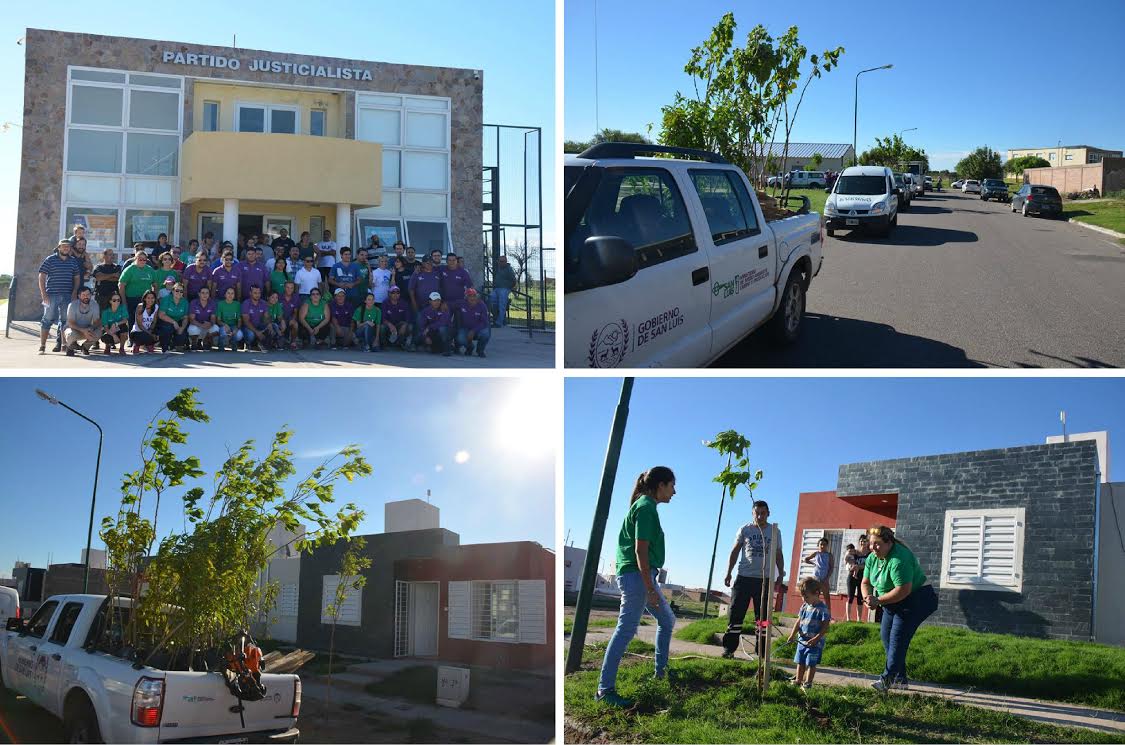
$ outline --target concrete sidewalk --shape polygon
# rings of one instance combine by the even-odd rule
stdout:
[[[275,369],[280,370],[315,369],[328,373],[346,370],[364,370],[394,368],[442,369],[551,368],[555,365],[555,334],[537,331],[532,334],[509,327],[494,329],[484,358],[455,355],[449,357],[421,352],[410,353],[399,350],[371,353],[360,351],[310,350],[259,352],[171,352],[139,355],[107,356],[95,350],[88,358],[80,353],[73,357],[50,351],[54,341],[49,339],[45,355],[38,354],[39,324],[33,321],[15,321],[12,325],[10,338],[0,338],[0,368],[95,370],[103,374],[126,373],[136,369],[232,370],[241,369]]]
[[[1125,736],[1125,713],[1072,704],[1039,700],[924,682],[911,681],[909,692],[895,692],[899,695],[921,694],[940,697],[958,703],[986,708],[1057,726],[1080,727],[1101,732]],[[814,685],[853,686],[869,687],[879,676],[822,666],[817,668]],[[695,643],[673,638],[670,653],[673,663],[676,657],[695,655],[720,658],[723,650],[720,646]],[[612,629],[597,628],[588,630],[587,643],[607,641],[612,634]],[[655,643],[656,626],[640,626],[637,638],[650,643]],[[774,663],[791,673],[795,672],[795,666],[788,657],[784,659],[774,659]],[[780,619],[779,626],[787,633],[793,619]],[[736,660],[752,664],[740,650],[735,656]],[[679,621],[677,627],[685,624]]]

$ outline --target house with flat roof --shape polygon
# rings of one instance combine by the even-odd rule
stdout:
[[[1012,148],[1007,150],[1007,160],[1020,157],[1033,156],[1039,157],[1048,161],[1051,167],[1055,167],[1099,163],[1106,158],[1121,158],[1125,153],[1121,150],[1109,150],[1086,145],[1081,144],[1076,145],[1024,148]]]

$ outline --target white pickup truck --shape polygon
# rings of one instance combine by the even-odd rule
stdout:
[[[758,328],[770,322],[775,337],[783,343],[794,342],[801,332],[807,289],[822,266],[823,228],[819,214],[807,213],[768,222],[743,171],[713,153],[689,149],[627,143],[603,143],[565,161],[565,331],[564,362],[567,367],[697,367],[709,364]],[[652,153],[684,155],[691,159],[637,157]]]
[[[154,743],[194,742],[199,743],[297,742],[296,722],[301,703],[301,685],[297,675],[261,674],[267,692],[261,700],[240,702],[228,688],[221,673],[165,670],[133,663],[108,653],[99,641],[110,605],[105,595],[76,594],[50,597],[26,622],[11,618],[0,638],[0,688],[10,688],[61,719],[68,742]],[[127,613],[131,606],[129,599],[120,599],[117,613]]]

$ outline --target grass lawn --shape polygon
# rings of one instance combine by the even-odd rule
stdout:
[[[614,628],[617,622],[617,618],[597,618],[588,621],[588,628]],[[564,633],[569,634],[573,632],[573,618],[569,616],[564,616],[563,623],[564,629]],[[640,620],[640,625],[651,625],[655,622],[647,615]]]
[[[810,210],[822,214],[823,210],[828,194],[823,188],[819,189],[805,189],[795,188],[790,190],[790,196],[804,196],[808,197],[811,203]],[[783,192],[781,189],[777,189],[769,188],[766,193],[773,195],[776,190],[776,196],[781,196]],[[795,208],[796,204],[790,204],[790,208]]]
[[[1063,218],[1072,218],[1079,222],[1087,223],[1125,233],[1125,199],[1090,203],[1076,202],[1065,202]]]
[[[974,687],[981,690],[1027,697],[1082,704],[1125,712],[1125,649],[1092,643],[1030,638],[924,625],[911,643],[908,658],[908,668],[911,679],[933,683]],[[845,623],[837,622],[831,627],[822,659],[822,665],[878,674],[884,669],[885,657],[877,626],[873,624]],[[677,638],[710,643],[715,623],[709,620],[696,622],[676,631]],[[780,644],[774,648],[777,658],[793,659],[794,645]]]
[[[667,743],[864,742],[986,743],[997,742],[1121,742],[1120,736],[1042,724],[1001,712],[960,705],[936,697],[895,695],[885,696],[863,687],[816,687],[805,693],[784,682],[789,676],[779,671],[763,698],[757,692],[753,674],[745,663],[715,659],[677,661],[674,683],[652,680],[651,661],[626,658],[619,672],[618,691],[638,703],[630,710],[609,709],[593,701],[598,675],[595,661],[565,679],[566,741]]]
[[[509,323],[513,325],[526,326],[527,310],[529,299],[531,304],[531,314],[533,325],[541,318],[540,297],[545,290],[539,283],[534,283],[529,288],[520,287],[520,292],[527,290],[528,296],[512,296],[509,311]],[[556,321],[556,291],[554,282],[550,282],[545,289],[546,295],[545,318],[547,329],[553,329]]]

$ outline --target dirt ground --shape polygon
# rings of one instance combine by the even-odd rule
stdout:
[[[301,741],[316,743],[488,743],[489,738],[475,738],[464,733],[445,730],[433,724],[432,720],[402,720],[371,712],[365,712],[361,706],[350,703],[334,704],[319,700],[310,700],[303,704],[298,726],[301,731]]]

